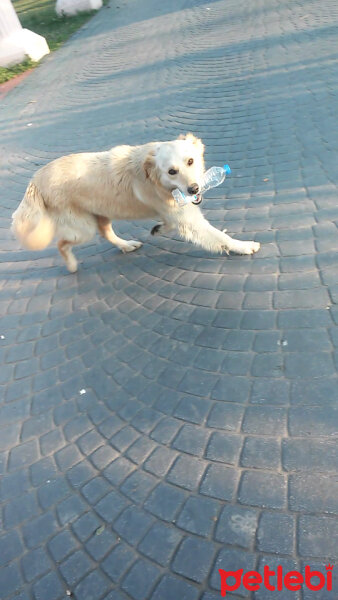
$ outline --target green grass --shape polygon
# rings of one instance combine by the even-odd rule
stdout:
[[[71,17],[58,17],[55,11],[56,0],[12,0],[19,19],[23,27],[31,30],[45,37],[51,51],[58,49],[63,43],[92,16],[95,11],[87,12]],[[9,68],[0,67],[0,84],[5,82],[28,69],[38,65],[28,58],[24,62]]]

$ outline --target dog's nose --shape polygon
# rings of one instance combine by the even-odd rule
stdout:
[[[196,183],[193,184],[187,188],[187,190],[190,195],[194,195],[198,193],[199,191],[199,185]]]

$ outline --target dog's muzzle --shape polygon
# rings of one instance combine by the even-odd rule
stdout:
[[[203,199],[202,194],[196,194],[195,198],[192,201],[193,204],[198,205],[202,202]]]

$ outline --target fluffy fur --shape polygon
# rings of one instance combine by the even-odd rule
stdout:
[[[174,141],[149,143],[141,146],[119,146],[105,152],[73,154],[56,159],[39,170],[28,185],[24,198],[13,216],[12,229],[24,247],[35,250],[40,250],[48,246],[55,236],[58,241],[58,248],[70,272],[77,271],[77,262],[72,252],[72,246],[87,242],[92,239],[97,231],[124,252],[129,252],[141,247],[141,242],[121,239],[112,231],[111,220],[155,219],[162,222],[153,228],[152,234],[176,230],[185,239],[212,252],[233,252],[241,254],[250,254],[260,249],[257,242],[234,240],[223,232],[213,227],[203,216],[198,206],[191,203],[182,208],[177,206],[170,192],[177,187],[186,195],[201,187],[204,172],[203,143],[190,133]]]

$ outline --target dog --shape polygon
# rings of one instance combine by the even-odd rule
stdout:
[[[200,192],[204,174],[204,144],[190,132],[175,140],[166,142],[154,142],[137,146],[124,145],[115,147],[108,151],[67,155],[50,162],[37,171],[27,188],[23,199],[18,208],[13,214],[12,230],[23,246],[33,250],[41,250],[47,247],[56,236],[58,243],[58,249],[69,271],[73,273],[77,270],[77,261],[72,251],[73,246],[88,242],[98,232],[123,252],[131,252],[140,248],[142,242],[122,239],[115,234],[110,223],[114,220],[154,219],[161,222],[150,231],[154,236],[176,230],[182,238],[211,252],[223,253],[251,254],[259,250],[260,244],[256,242],[236,240],[214,227],[204,218],[198,205],[202,199]],[[173,198],[172,192],[176,187],[186,195],[194,196],[194,201],[180,207]]]

